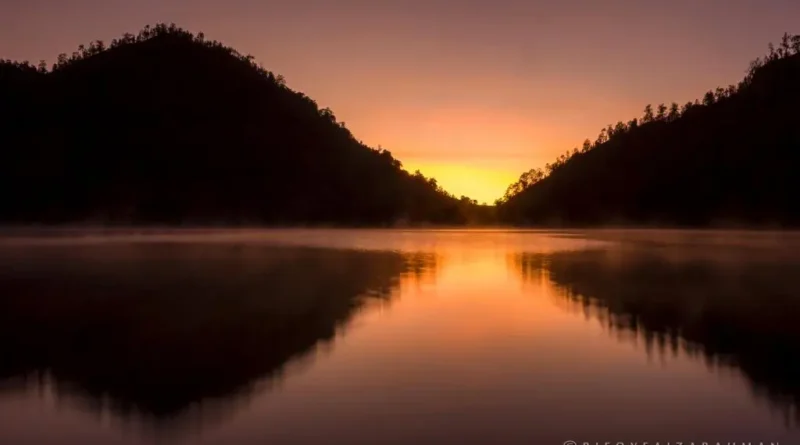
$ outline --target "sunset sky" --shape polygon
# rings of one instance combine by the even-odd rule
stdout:
[[[411,171],[417,169],[437,179],[451,193],[491,202],[526,169],[540,167],[587,138],[594,140],[602,126],[639,116],[645,104],[693,101],[709,89],[739,82],[750,60],[765,53],[768,41],[778,41],[783,32],[800,32],[800,0],[674,0],[670,1],[578,0],[539,1],[533,0],[335,0],[0,0],[0,58],[52,62],[59,52],[73,52],[79,44],[98,39],[106,41],[156,22],[172,22],[253,55],[268,69],[285,76],[290,87],[310,95],[322,107],[330,107],[359,140],[388,149]]]

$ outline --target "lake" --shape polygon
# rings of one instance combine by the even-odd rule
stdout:
[[[800,443],[800,233],[714,231],[290,230],[77,230],[0,232],[0,444],[556,444],[621,442]]]

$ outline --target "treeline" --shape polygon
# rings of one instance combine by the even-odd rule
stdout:
[[[681,105],[677,103],[646,106],[642,117],[604,127],[594,141],[586,140],[581,147],[568,151],[543,169],[533,169],[523,174],[496,203],[501,220],[515,224],[589,225],[604,224],[706,225],[729,224],[795,226],[800,224],[800,202],[796,195],[800,181],[796,171],[800,149],[800,36],[785,34],[778,46],[769,45],[769,53],[751,63],[743,80],[737,84],[708,91],[703,98]]]
[[[261,67],[254,58],[173,25],[160,24],[114,40],[108,45],[98,40],[70,55],[61,54],[53,65],[0,60],[0,223],[204,224],[329,225],[461,224],[477,211],[472,204],[448,194],[432,179],[406,172],[388,150],[372,148],[357,140],[329,108],[320,108],[312,98],[288,88],[283,77]]]

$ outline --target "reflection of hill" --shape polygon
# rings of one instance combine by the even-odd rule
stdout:
[[[417,287],[424,283],[435,283],[437,279],[437,275],[443,266],[445,260],[439,254],[428,252],[408,252],[403,254],[406,266],[406,275],[409,281]]]
[[[0,256],[0,377],[6,378],[6,385],[28,385],[47,374],[60,394],[85,400],[90,407],[108,405],[111,411],[124,417],[147,416],[162,422],[185,413],[199,402],[218,401],[249,394],[259,378],[278,375],[289,361],[312,352],[318,343],[331,340],[337,331],[369,297],[387,298],[405,270],[419,266],[396,253],[364,252],[284,247],[274,248],[221,245],[190,246],[145,244],[124,246],[66,247],[41,247],[29,251],[5,249]]]
[[[541,269],[567,298],[581,304],[587,312],[603,320],[611,329],[632,334],[643,339],[648,349],[655,347],[662,352],[681,349],[690,356],[702,356],[709,365],[729,365],[741,370],[759,393],[764,393],[788,415],[800,408],[800,301],[796,295],[800,277],[800,258],[791,259],[783,255],[778,261],[761,250],[729,252],[715,259],[707,250],[703,253],[685,249],[631,250],[564,252],[545,256],[524,254],[515,258],[515,265],[523,277],[535,277]]]

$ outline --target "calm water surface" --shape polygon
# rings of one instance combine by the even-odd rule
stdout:
[[[0,240],[0,444],[561,444],[567,441],[731,442],[800,443],[800,235],[786,233],[633,231],[615,232],[285,230],[281,231],[4,233]]]

